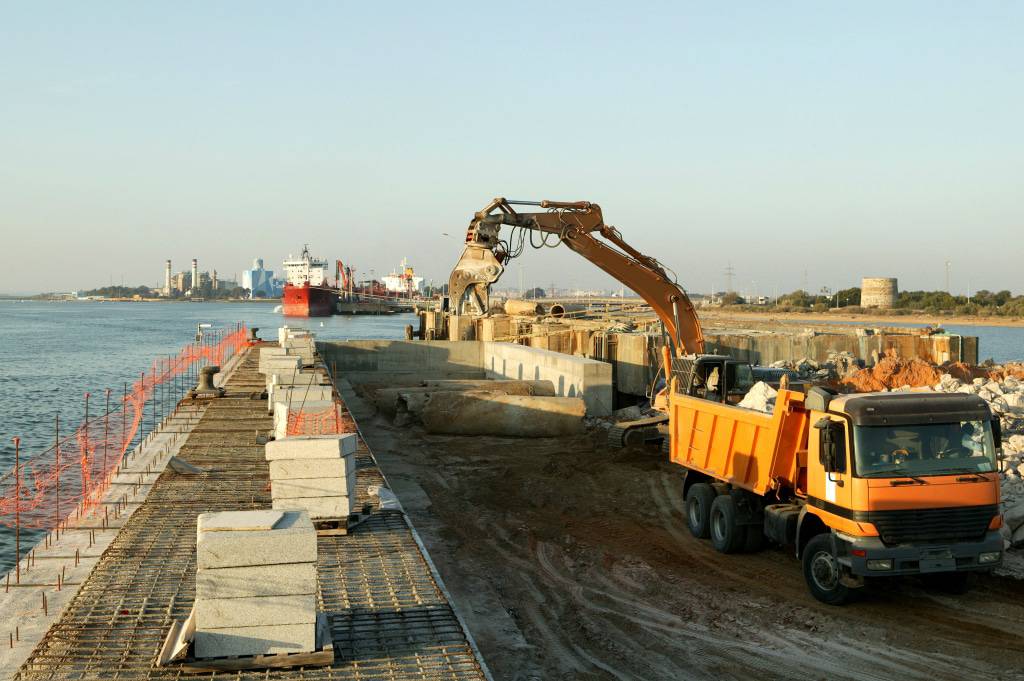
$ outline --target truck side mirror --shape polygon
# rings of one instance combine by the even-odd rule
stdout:
[[[993,415],[994,417],[990,423],[993,439],[994,447],[997,452],[1001,451],[1002,447],[1001,439],[1001,423],[999,418],[997,415]]]
[[[844,432],[842,424],[827,418],[821,418],[813,426],[820,431],[819,448],[819,462],[826,472],[836,472],[841,473],[845,472],[845,444],[843,436]]]

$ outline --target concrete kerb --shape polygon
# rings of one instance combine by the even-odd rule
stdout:
[[[5,592],[0,592],[0,621],[6,624],[11,634],[18,633],[13,648],[0,645],[0,670],[4,679],[12,678],[50,628],[61,616],[120,529],[145,499],[152,485],[187,440],[191,429],[205,411],[205,404],[189,415],[187,431],[169,430],[169,426],[177,426],[179,406],[162,422],[156,430],[126,456],[127,465],[118,470],[100,504],[106,508],[124,508],[117,515],[109,516],[105,528],[102,512],[76,520],[68,515],[66,529],[47,546],[41,542],[21,562],[22,585],[16,587],[13,571],[9,574],[11,587]],[[214,380],[215,385],[222,386],[237,368],[246,351],[241,351],[228,360]],[[130,498],[126,505],[118,506],[124,496]],[[61,589],[57,589],[57,574],[61,574]],[[42,606],[44,595],[46,600],[46,613]]]

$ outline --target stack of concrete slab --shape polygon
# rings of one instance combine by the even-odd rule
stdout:
[[[304,385],[279,385],[274,383],[268,391],[268,413],[274,414],[279,405],[300,405],[308,401],[316,401],[331,400],[333,393],[333,387],[329,385],[308,384]]]
[[[260,349],[259,365],[258,368],[259,373],[266,375],[277,374],[285,375],[297,373],[301,366],[301,357],[287,355],[287,349],[281,348],[264,347]]]
[[[195,619],[195,657],[247,656],[314,651],[316,645],[316,568],[317,546],[316,533],[308,514],[301,511],[262,510],[203,513],[198,519]]]
[[[283,510],[302,509],[313,519],[344,519],[353,512],[355,496],[355,456],[357,437],[353,434],[327,436],[295,436],[268,442],[265,451],[270,471],[272,504],[274,509]]]
[[[288,436],[287,429],[290,415],[298,413],[308,413],[311,419],[313,414],[320,415],[325,415],[332,409],[340,410],[340,405],[331,399],[321,400],[299,400],[289,403],[276,402],[273,417],[273,431],[275,439],[281,440]]]
[[[296,356],[301,359],[303,366],[313,366],[315,359],[315,343],[312,335],[287,338],[281,345],[286,351],[289,356]]]
[[[295,389],[302,390],[306,388],[329,387],[331,383],[324,373],[313,371],[305,371],[300,373],[282,374],[269,374],[267,378],[268,412],[272,412],[273,403],[277,396],[278,390],[284,389],[288,390]]]
[[[284,342],[290,338],[293,338],[310,335],[309,330],[303,327],[293,327],[286,325],[278,328],[278,342],[280,346],[284,346]]]

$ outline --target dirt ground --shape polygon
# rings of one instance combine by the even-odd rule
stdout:
[[[681,472],[654,449],[607,450],[597,435],[545,440],[431,436],[416,428],[398,428],[365,413],[358,416],[367,440],[429,550],[496,679],[903,679],[1024,679],[1024,582],[1003,577],[981,576],[970,593],[961,597],[927,591],[917,579],[883,580],[854,603],[838,609],[817,603],[807,592],[798,563],[788,550],[773,548],[751,555],[724,556],[690,535],[682,517]]]
[[[885,314],[883,310],[869,314],[848,314],[841,311],[831,311],[823,313],[801,312],[780,312],[768,306],[759,311],[742,311],[719,308],[699,308],[698,313],[703,322],[719,323],[738,320],[763,322],[782,321],[795,323],[810,322],[853,322],[868,326],[889,326],[898,327],[910,324],[925,324],[937,326],[950,325],[1024,327],[1024,318],[1016,317],[987,317],[967,315],[937,315],[919,314],[901,315]]]

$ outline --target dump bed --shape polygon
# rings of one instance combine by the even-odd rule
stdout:
[[[782,486],[802,490],[805,486],[799,478],[801,469],[805,469],[809,415],[804,406],[804,394],[789,390],[781,390],[778,395],[773,415],[675,393],[669,399],[670,455],[672,461],[738,487],[763,495]]]

